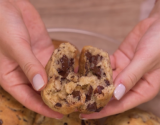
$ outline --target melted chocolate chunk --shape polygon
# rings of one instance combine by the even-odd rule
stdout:
[[[86,98],[85,102],[89,101],[90,99],[91,101],[91,97],[93,90],[92,86],[90,86],[87,94],[86,93]]]
[[[66,72],[63,70],[59,68],[58,67],[57,71],[59,74],[65,78],[66,78]]]
[[[62,65],[62,69],[63,71],[67,71],[68,69],[69,64],[68,66],[69,61],[67,56],[66,55],[62,55],[64,56],[60,59],[60,61]]]
[[[64,123],[64,125],[68,125],[68,123]]]
[[[105,88],[102,86],[97,86],[96,90],[95,88],[94,94],[99,93],[97,94],[102,94],[102,90]]]
[[[85,53],[87,60],[90,62],[86,62],[85,66],[86,72],[87,75],[89,71],[89,70],[90,69],[94,75],[96,75],[98,78],[99,80],[101,78],[102,70],[101,72],[101,68],[99,65],[97,68],[97,64],[102,60],[102,56],[99,55],[93,56],[92,55],[90,52],[86,52],[86,55]],[[87,68],[89,67],[89,69]],[[88,64],[89,63],[91,64]]]
[[[72,94],[75,99],[77,96],[79,101],[81,99],[80,94],[80,92],[78,91],[73,91]]]
[[[108,80],[104,80],[107,86],[110,86],[110,84]]]
[[[95,67],[91,70],[93,74],[97,76],[99,80],[101,77],[101,67],[99,66],[100,67]]]
[[[94,112],[97,110],[96,102],[92,103],[94,104],[88,104],[87,109],[88,110]]]
[[[74,62],[74,59],[72,57],[69,62],[69,65],[70,67],[73,66]]]
[[[86,125],[84,120],[81,120],[81,125]]]
[[[91,61],[92,57],[92,54],[90,52],[86,52],[85,55],[87,57],[87,61],[88,59],[91,64],[92,59]]]
[[[89,69],[87,63],[85,63],[85,67],[86,73],[85,71],[85,75],[86,77],[89,72]]]
[[[101,107],[99,108],[94,112],[100,112],[103,108],[104,107]]]
[[[3,125],[3,122],[0,118],[0,125]]]
[[[56,103],[55,106],[60,107],[62,107],[62,104],[58,103]]]
[[[61,65],[62,63],[62,68],[58,68],[57,71],[59,74],[65,78],[68,76],[69,70],[70,68],[73,72],[74,70],[73,65],[74,63],[74,59],[72,58],[71,57],[70,61],[66,55],[62,55],[64,56],[60,59]]]

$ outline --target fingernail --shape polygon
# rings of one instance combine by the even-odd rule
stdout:
[[[123,84],[119,84],[114,91],[114,97],[118,100],[120,100],[123,96],[125,93],[126,88],[125,87]]]
[[[37,91],[41,89],[44,85],[45,84],[43,79],[41,75],[40,74],[36,74],[33,78],[33,88],[34,86],[35,90],[37,90]]]
[[[80,113],[79,118],[83,120],[87,120],[87,119],[82,117]]]

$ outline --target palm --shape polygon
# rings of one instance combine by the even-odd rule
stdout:
[[[135,73],[134,71],[131,75],[133,76],[127,76],[128,81],[130,81],[130,83],[134,83],[133,79],[137,80],[135,86],[130,89],[120,101],[118,101],[114,99],[110,101],[107,105],[101,112],[88,115],[84,115],[82,116],[90,119],[95,118],[99,118],[119,113],[125,111],[145,102],[151,100],[158,93],[160,86],[159,82],[160,80],[159,76],[158,76],[160,72],[159,67],[159,63],[157,67],[154,62],[158,62],[157,59],[159,55],[159,54],[155,53],[155,49],[160,49],[157,47],[160,47],[156,43],[159,36],[160,35],[155,35],[151,34],[156,31],[153,30],[145,35],[148,29],[154,21],[149,19],[143,21],[138,25],[133,30],[124,41],[118,49],[111,57],[111,62],[113,71],[113,75],[114,83],[123,83],[123,77],[127,77],[121,74],[122,71],[125,72],[127,67],[132,64],[133,64],[133,58],[135,59],[136,58],[143,61],[145,67],[146,65],[149,66],[144,68],[146,68],[146,72],[142,77],[138,78],[137,79],[137,74],[133,74]],[[152,41],[152,45],[153,46],[148,46],[150,45],[150,41]],[[136,60],[139,67],[139,62]],[[141,70],[142,66],[138,68]],[[148,36],[146,37],[142,38],[144,37],[142,36]],[[117,79],[117,77],[119,78],[121,79]],[[158,26],[154,26],[157,27],[158,29]],[[153,43],[154,40],[155,43]],[[128,85],[125,86],[128,87]],[[147,51],[148,53],[145,52]]]

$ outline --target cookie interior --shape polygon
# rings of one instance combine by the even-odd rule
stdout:
[[[74,67],[77,55],[77,49],[72,45],[68,43],[62,43],[58,49],[56,49],[46,67],[46,71],[48,76],[48,84],[44,90],[42,92],[42,97],[45,103],[51,108],[64,114],[68,114],[77,110],[81,112],[87,112],[85,113],[94,112],[99,112],[106,104],[109,100],[111,98],[114,87],[113,88],[112,77],[112,73],[108,58],[108,54],[104,52],[103,51],[93,47],[84,47],[81,54],[79,64],[79,72],[77,73],[74,72]]]

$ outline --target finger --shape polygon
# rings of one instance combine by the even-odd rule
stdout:
[[[125,66],[128,66],[131,61],[132,57],[133,58],[135,51],[136,48],[138,43],[143,35],[144,35],[146,31],[154,21],[155,20],[151,18],[147,18],[149,19],[146,19],[140,22],[128,35],[122,43],[118,49],[114,54],[109,57],[111,57],[111,61],[112,69],[114,69],[113,74],[113,80],[115,80],[115,79],[120,72],[125,68],[127,67]]]
[[[114,99],[115,100],[110,101],[102,111],[98,113],[86,114],[82,114],[79,116],[83,119],[96,119],[112,115],[120,113],[130,109],[139,105],[150,100],[155,97],[155,96],[159,91],[160,87],[159,80],[160,82],[160,78],[157,77],[159,74],[159,72],[156,72],[149,76],[147,80],[145,78],[140,80],[133,89],[132,89],[120,100],[119,101]],[[152,80],[156,82],[153,84]],[[156,78],[156,81],[155,79]]]
[[[136,53],[130,64],[117,76],[114,82],[116,87],[115,91],[114,92],[114,97],[118,100],[120,100],[126,92],[128,92],[139,80],[142,76],[152,68],[154,64],[151,62],[153,61],[152,58],[149,57],[149,55],[147,55],[145,51],[147,50],[145,48],[143,51],[137,52]]]
[[[29,80],[32,84],[35,90],[40,90],[45,86],[47,82],[47,78],[44,67],[42,65],[34,55],[31,49],[30,42],[30,38],[22,19],[21,19],[20,15],[14,13],[13,16],[7,16],[6,18],[2,18],[2,24],[4,25],[1,25],[3,30],[4,31],[0,30],[0,37],[2,41],[0,42],[1,46],[0,47],[3,53],[10,58],[14,59],[20,66],[26,75]],[[12,23],[8,23],[8,22],[7,18],[8,19],[12,20]],[[8,31],[10,35],[10,37],[8,37],[8,36]],[[12,12],[7,12],[10,13]],[[18,22],[18,26],[17,24]]]
[[[59,119],[60,119],[64,116],[63,115],[50,109],[47,105],[45,105],[41,98],[41,96],[34,91],[34,90],[24,83],[14,86],[10,87],[10,90],[8,87],[7,91],[10,92],[11,95],[22,104],[31,110],[43,115],[47,116],[48,117]]]
[[[15,45],[12,49],[10,55],[11,53],[12,58],[14,58],[17,63],[18,63],[25,74],[29,80],[32,85],[34,89],[38,91],[43,89],[47,82],[47,77],[44,67],[42,65],[34,55],[31,49],[29,44],[28,43],[28,42],[21,40],[23,39],[17,39],[19,40],[18,45],[16,43]]]
[[[25,24],[30,36],[30,38],[32,42],[31,41],[31,46],[37,49],[33,49],[33,53],[37,55],[37,53],[41,53],[43,49],[50,47],[52,47],[52,51],[53,53],[53,49],[54,49],[50,38],[45,26],[39,14],[32,4],[28,1],[24,1],[20,0],[21,1],[17,2],[16,3],[19,8],[23,18]],[[36,45],[35,43],[36,41]]]
[[[112,70],[115,70],[116,69],[115,62],[116,61],[113,55],[110,55],[110,59]]]
[[[32,50],[37,59],[40,61],[43,66],[45,66],[51,55],[53,53],[54,47],[48,33],[44,24],[39,14],[32,4],[28,1],[20,0],[17,2],[13,2],[18,6],[23,18],[23,20],[25,24],[29,34],[32,48]],[[42,59],[43,57],[43,61]]]
[[[148,18],[144,20],[143,20],[137,25],[135,27],[127,36],[124,41],[123,41],[118,49],[119,50],[128,58],[130,59],[133,58],[134,54],[134,53],[139,42],[141,38],[146,32],[148,28],[152,25],[155,20],[154,18]],[[115,51],[115,55],[114,55],[117,60],[118,56]]]

